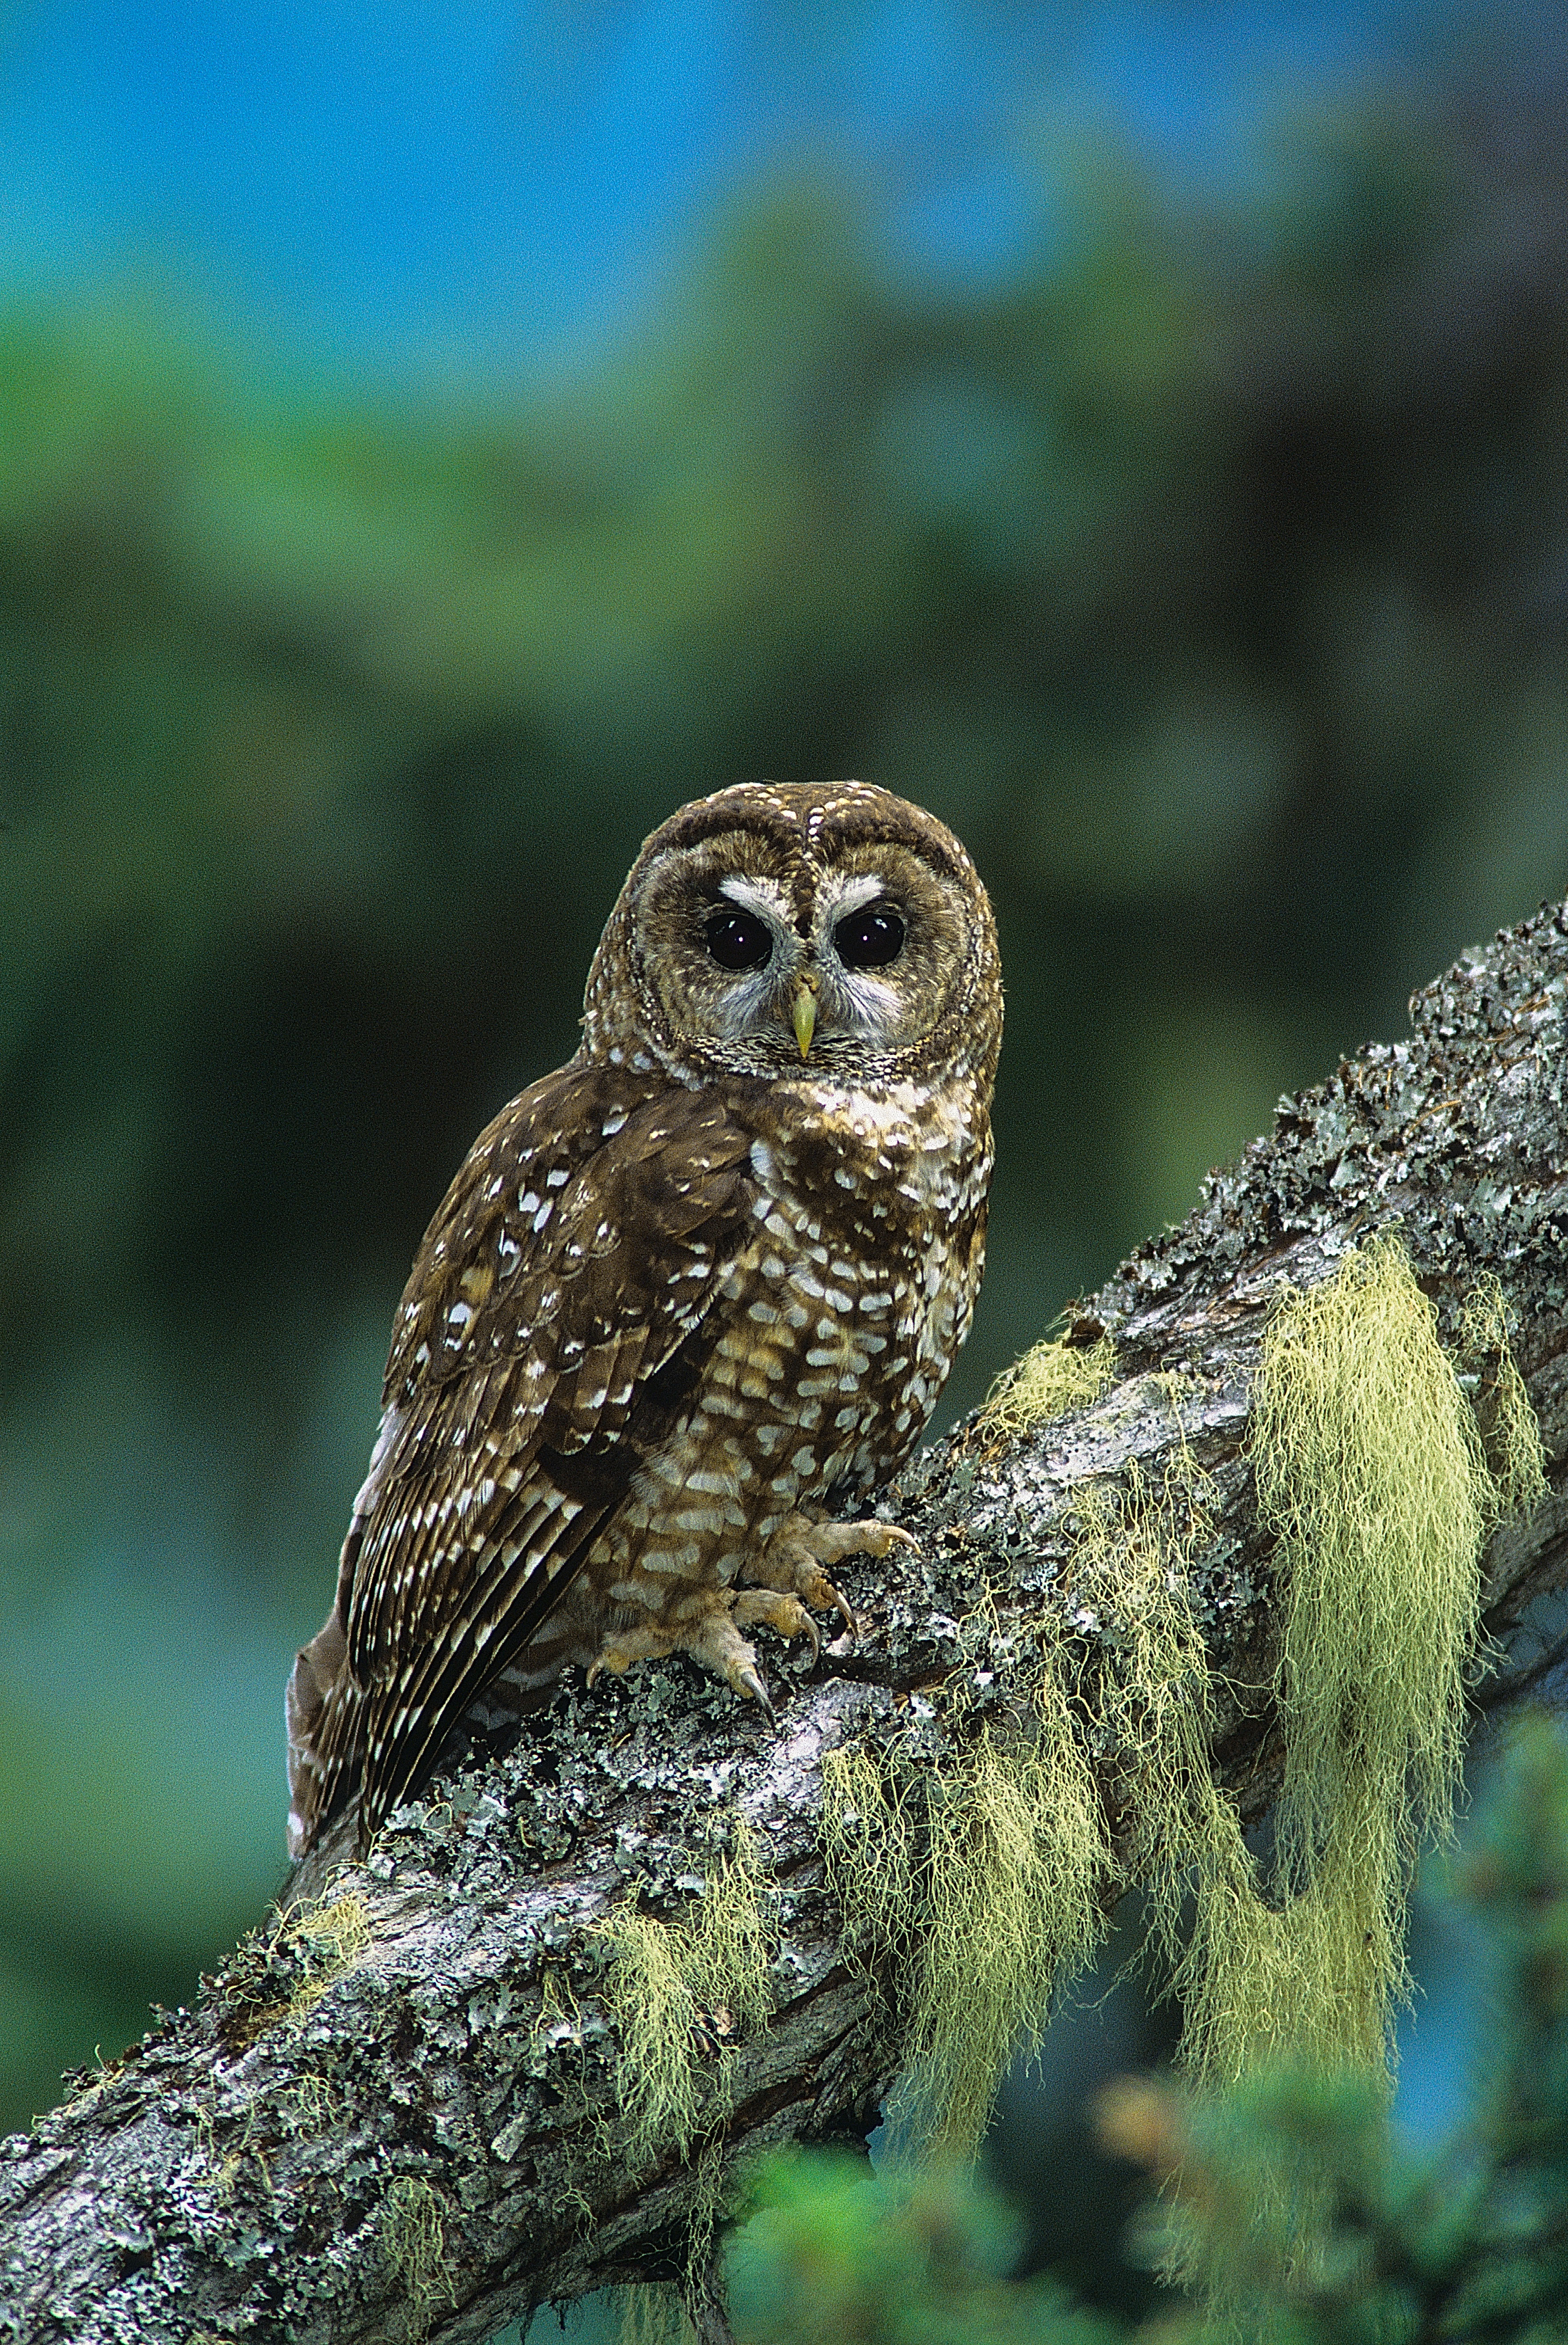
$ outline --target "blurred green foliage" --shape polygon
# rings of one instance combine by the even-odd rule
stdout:
[[[1007,2278],[1018,2254],[1019,2228],[1002,2198],[960,2171],[941,2169],[891,2182],[859,2158],[820,2153],[776,2158],[755,2179],[759,2205],[734,2241],[728,2265],[729,2310],[738,2339],[748,2345],[942,2345],[962,2336],[972,2345],[1029,2345],[1046,2338],[1064,2345],[1105,2345],[1125,2332],[1109,2321],[1074,2308],[1049,2280],[1013,2282]]]
[[[1003,287],[933,290],[892,266],[877,214],[849,188],[775,186],[719,221],[657,320],[573,383],[402,403],[234,346],[152,295],[14,307],[0,321],[0,1590],[7,1628],[0,1666],[0,2106],[14,2120],[53,2097],[59,2066],[118,2043],[251,1920],[281,1871],[280,1688],[291,1649],[325,1611],[337,1539],[370,1443],[390,1313],[422,1227],[476,1129],[504,1096],[567,1054],[592,943],[641,836],[682,799],[741,777],[862,774],[928,803],[962,831],[997,899],[1009,989],[991,1275],[955,1406],[1266,1120],[1278,1090],[1319,1077],[1467,942],[1567,882],[1568,161],[1550,80],[1498,70],[1304,125],[1252,190],[1208,204],[1152,184],[1128,155],[1086,148],[1049,238]]]

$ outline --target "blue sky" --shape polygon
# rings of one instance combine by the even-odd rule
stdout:
[[[1168,168],[1227,173],[1245,168],[1257,125],[1292,103],[1389,61],[1409,11],[1347,5],[1044,5],[1038,0],[25,0],[9,20],[0,78],[0,290],[148,274],[195,287],[223,313],[388,371],[569,360],[647,305],[716,198],[748,177],[800,165],[855,174],[871,185],[914,266],[960,273],[998,269],[1039,223],[1030,158],[1071,124],[1117,124]]]

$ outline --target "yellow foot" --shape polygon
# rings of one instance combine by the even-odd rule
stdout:
[[[726,1594],[691,1627],[681,1639],[682,1648],[715,1674],[723,1678],[736,1691],[758,1701],[772,1722],[777,1722],[773,1707],[759,1667],[754,1647],[741,1635],[735,1618],[739,1606]]]
[[[809,1639],[814,1660],[820,1650],[820,1636],[815,1621],[797,1595],[765,1588],[743,1589],[735,1597],[732,1617],[738,1625],[768,1625],[788,1642],[802,1635]]]
[[[591,1689],[606,1670],[619,1676],[639,1660],[664,1658],[682,1641],[678,1635],[659,1628],[648,1627],[607,1634],[587,1670],[586,1684]]]
[[[809,1638],[814,1660],[820,1649],[820,1635],[810,1610],[837,1609],[851,1639],[860,1632],[855,1616],[826,1569],[851,1555],[885,1556],[896,1548],[918,1546],[910,1532],[875,1520],[820,1524],[798,1512],[789,1517],[760,1550],[742,1567],[748,1585],[737,1590],[697,1588],[678,1601],[679,1617],[667,1625],[631,1627],[607,1632],[586,1674],[590,1688],[606,1670],[618,1675],[640,1660],[659,1659],[674,1650],[684,1650],[737,1691],[759,1704],[771,1721],[775,1714],[754,1649],[741,1630],[765,1625],[786,1639]]]
[[[775,1714],[751,1645],[741,1636],[733,1618],[734,1598],[727,1591],[715,1589],[703,1600],[708,1608],[677,1626],[629,1628],[607,1633],[587,1671],[587,1684],[591,1689],[605,1671],[619,1675],[639,1660],[661,1659],[675,1650],[687,1651],[710,1672],[724,1679],[735,1690],[759,1702],[772,1721]],[[772,1617],[748,1613],[747,1618]]]
[[[747,1580],[761,1588],[796,1596],[814,1609],[837,1609],[851,1638],[859,1634],[859,1625],[846,1599],[827,1576],[827,1569],[850,1556],[863,1554],[881,1558],[900,1546],[913,1550],[918,1543],[907,1530],[872,1519],[849,1523],[816,1522],[799,1511],[788,1518],[757,1557],[745,1567]]]

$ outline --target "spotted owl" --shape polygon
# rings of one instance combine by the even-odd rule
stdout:
[[[612,1671],[680,1650],[768,1708],[751,1629],[818,1640],[813,1610],[853,1616],[829,1575],[848,1555],[884,1556],[908,1535],[880,1522],[820,1518],[883,1481],[920,1436],[969,1325],[982,1271],[992,1151],[990,1105],[1003,1021],[999,961],[991,907],[967,853],[941,821],[879,787],[847,782],[830,787],[737,786],[682,807],[647,840],[606,924],[588,977],[580,1050],[508,1104],[479,1137],[424,1236],[395,1321],[378,1436],[341,1552],[335,1602],[321,1632],[298,1654],[288,1691],[291,1853],[298,1857],[358,1791],[361,1843],[465,1729],[524,1706],[571,1663]]]

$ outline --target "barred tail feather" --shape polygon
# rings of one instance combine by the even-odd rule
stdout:
[[[298,1651],[286,1690],[285,1708],[290,1797],[288,1847],[291,1861],[303,1857],[357,1774],[360,1755],[361,1696],[348,1670],[345,1635],[336,1605],[316,1638]]]

